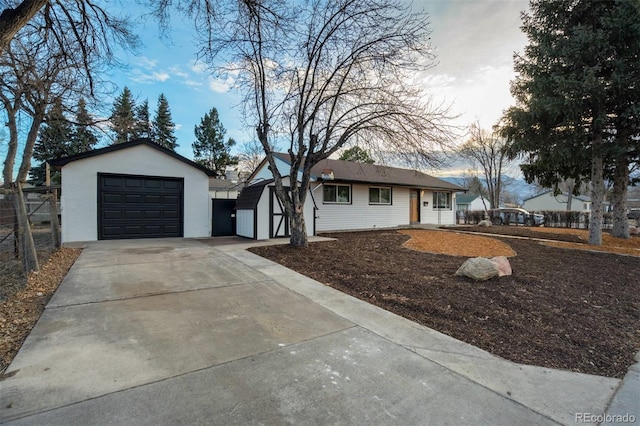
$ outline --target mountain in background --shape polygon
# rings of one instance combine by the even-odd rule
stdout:
[[[525,199],[529,198],[538,194],[542,191],[534,185],[529,184],[522,179],[514,178],[504,174],[502,178],[504,190],[512,194],[518,204],[521,205]],[[439,178],[443,180],[463,187],[465,186],[466,178],[461,176],[448,176]],[[481,182],[486,185],[486,181],[484,178],[480,178]]]

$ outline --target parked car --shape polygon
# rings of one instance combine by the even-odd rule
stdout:
[[[512,224],[530,226],[540,226],[544,225],[544,216],[541,214],[533,214],[521,208],[499,208],[489,210],[489,215],[491,222],[495,225],[505,225]]]

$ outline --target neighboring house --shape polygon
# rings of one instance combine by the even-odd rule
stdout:
[[[213,177],[209,179],[209,192],[210,198],[215,199],[237,199],[240,191],[243,188],[244,184],[236,179],[222,179]]]
[[[62,189],[61,206],[63,242],[115,239],[168,237],[206,237],[211,235],[211,203],[209,195],[209,178],[214,173],[188,159],[147,139],[139,139],[114,145],[51,161],[53,166],[62,167]]]
[[[480,195],[474,194],[457,194],[456,199],[456,211],[476,211],[489,209],[491,208],[489,200]]]
[[[317,164],[311,171],[311,184],[304,208],[304,213],[308,235],[314,235],[319,232],[345,230],[388,228],[412,224],[455,224],[455,214],[456,192],[465,190],[459,186],[417,171],[405,169],[327,159]],[[268,168],[268,164],[265,159],[248,179],[251,184],[243,189],[237,201],[237,234],[248,238],[263,239],[289,236],[287,219],[276,195],[271,173]],[[281,176],[288,176],[290,168],[289,154],[275,153],[275,161]],[[289,185],[286,177],[285,186]]]
[[[566,192],[554,196],[554,192],[550,190],[524,200],[523,204],[523,208],[528,211],[567,211],[568,196]],[[572,198],[571,207],[570,211],[579,212],[591,212],[591,199],[587,196],[574,196]]]

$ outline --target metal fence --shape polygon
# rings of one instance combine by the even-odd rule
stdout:
[[[544,223],[545,227],[562,228],[589,229],[590,212],[560,211],[530,211],[531,214],[542,214],[544,217]],[[487,213],[483,210],[472,211],[457,211],[457,224],[477,225],[481,221],[487,217]],[[612,229],[613,223],[612,214],[608,212],[603,214],[603,229]]]
[[[47,261],[50,255],[60,244],[59,209],[58,198],[59,188],[41,187],[34,188],[16,188],[3,191],[0,195],[0,299],[26,283],[28,271],[36,269]],[[21,211],[26,215],[26,220],[21,220]]]

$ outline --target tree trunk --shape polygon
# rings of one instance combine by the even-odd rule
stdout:
[[[295,205],[293,211],[293,213],[290,217],[290,245],[294,247],[308,247],[308,240],[305,221],[303,211],[303,206],[298,200],[294,200]]]
[[[24,0],[14,9],[9,8],[5,9],[0,16],[0,52],[4,52],[15,35],[22,27],[27,24],[48,1],[49,0]]]
[[[629,183],[629,170],[626,158],[623,156],[617,159],[615,168],[614,177],[612,198],[613,210],[613,223],[612,236],[626,239],[630,238],[629,227],[627,216],[627,191]]]
[[[568,212],[572,210],[573,192],[575,187],[575,180],[572,178],[568,179],[567,180],[568,189],[567,192],[567,204],[566,211],[569,211]]]
[[[602,245],[603,206],[604,196],[603,162],[602,145],[602,136],[597,134],[594,138],[592,149],[591,181],[592,185],[591,194],[591,217],[589,227],[589,239],[588,243],[591,245]]]
[[[23,267],[26,276],[30,271],[39,271],[39,266],[32,234],[24,198],[21,188],[21,183],[16,183],[16,192],[14,196],[15,207],[19,233],[19,248],[21,252]]]
[[[29,170],[31,169],[31,161],[39,129],[44,117],[44,108],[40,111],[36,112],[35,116],[32,118],[32,122],[26,139],[22,157],[22,161],[16,178],[16,182],[25,183],[27,179]]]
[[[3,175],[4,188],[10,188],[13,181],[13,171],[18,148],[18,128],[15,110],[11,108],[11,104],[3,98],[3,102],[7,116],[7,121],[6,125],[9,129],[9,136],[8,147],[4,163]]]

